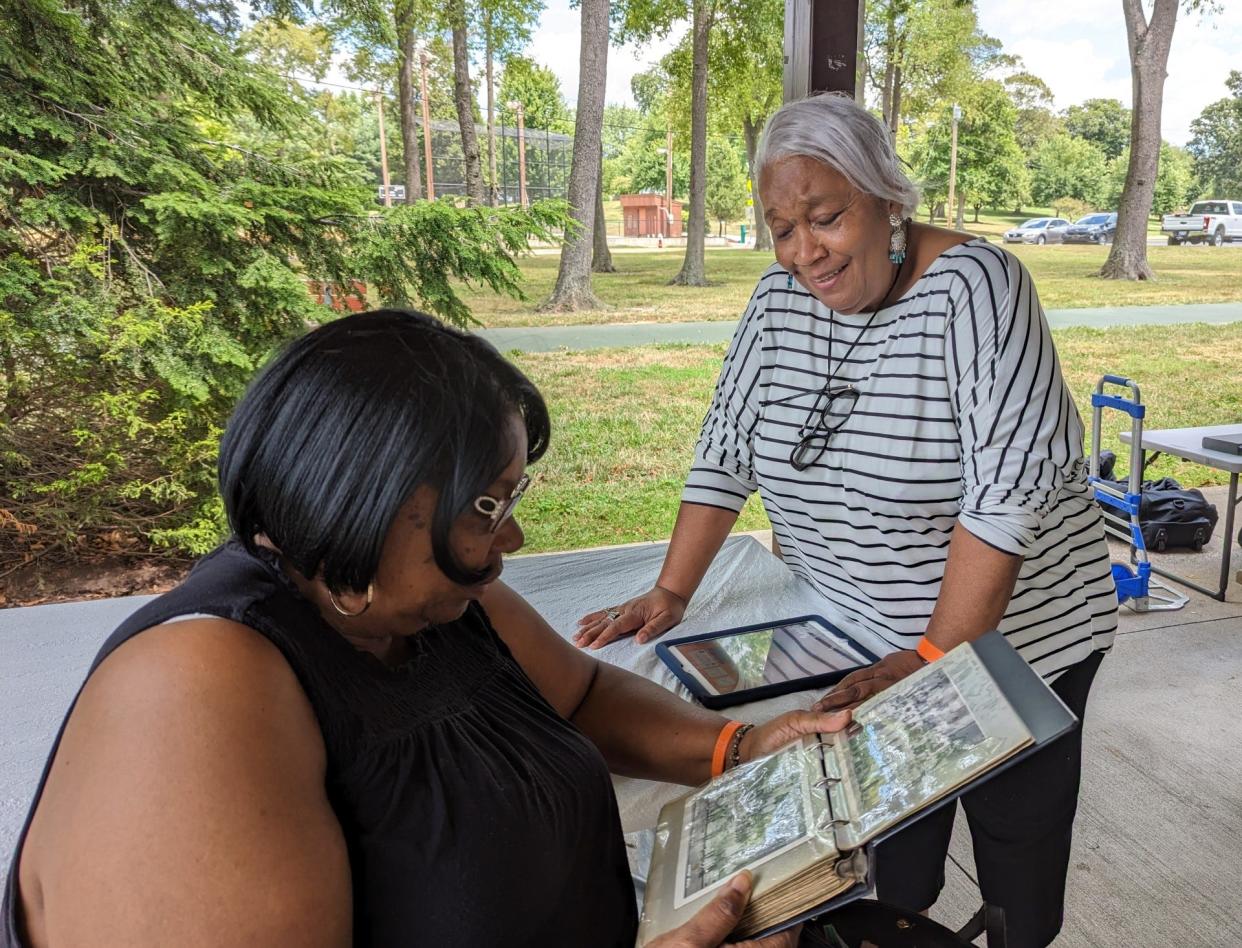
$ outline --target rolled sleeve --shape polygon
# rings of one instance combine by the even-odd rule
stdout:
[[[1069,472],[1082,457],[1082,424],[1063,379],[1047,323],[1028,271],[1013,255],[997,250],[994,264],[981,262],[977,272],[962,275],[954,299],[954,312],[946,342],[946,365],[961,444],[962,492],[959,522],[977,538],[1006,554],[1024,555],[1032,545],[1058,499]]]
[[[760,281],[737,328],[721,369],[711,404],[703,423],[692,466],[682,496],[682,501],[718,507],[739,512],[757,488],[752,462],[752,441],[759,416],[758,411],[763,387],[762,346],[765,304],[772,281],[766,277]]]

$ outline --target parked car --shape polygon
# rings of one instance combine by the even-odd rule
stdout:
[[[1211,200],[1196,202],[1187,214],[1165,215],[1162,220],[1162,231],[1168,234],[1168,242],[1172,247],[1182,243],[1196,243],[1205,242],[1215,246],[1220,246],[1230,240],[1242,240],[1242,201]]]
[[[406,199],[406,189],[404,184],[392,184],[387,187],[393,203],[402,202]],[[384,203],[384,186],[380,185],[376,187],[377,199],[380,203]]]
[[[1004,243],[1025,243],[1042,245],[1046,243],[1058,243],[1062,241],[1066,229],[1069,225],[1069,221],[1058,218],[1039,218],[1026,221],[1018,227],[1004,232]]]
[[[1091,243],[1104,244],[1112,242],[1116,233],[1117,213],[1094,213],[1082,217],[1068,228],[1065,233],[1064,242],[1069,243]]]

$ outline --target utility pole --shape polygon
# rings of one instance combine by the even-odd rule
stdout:
[[[375,99],[378,115],[383,193],[383,202],[386,207],[392,207],[389,171],[386,144],[383,101],[382,93],[378,89],[375,93]]]
[[[946,224],[955,214],[955,200],[957,176],[958,126],[962,115],[962,111],[959,105],[955,103],[952,108],[951,159],[948,196],[948,206],[946,214]]]
[[[421,71],[420,76],[420,93],[423,121],[423,131],[428,200],[435,200],[435,195],[430,116],[427,75],[429,57],[425,49],[420,49],[420,56]]]
[[[527,207],[526,163],[524,117],[524,105],[519,101],[511,101],[506,104],[516,112],[518,123],[519,177],[519,202],[521,207]]]
[[[662,227],[668,237],[672,237],[671,231],[673,200],[673,134],[670,126],[666,135],[666,187],[665,194],[666,200],[665,221]]]

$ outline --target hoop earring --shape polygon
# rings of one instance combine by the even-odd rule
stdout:
[[[889,259],[894,264],[900,266],[907,257],[907,221],[895,214],[889,214],[889,222],[891,227]]]
[[[365,603],[361,609],[355,612],[350,612],[346,610],[338,603],[332,590],[328,591],[330,601],[335,610],[342,616],[352,618],[360,616],[365,613],[371,604],[373,599],[373,582],[368,584]]]

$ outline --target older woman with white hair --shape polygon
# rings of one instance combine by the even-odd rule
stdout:
[[[1093,677],[1116,632],[1116,601],[1099,511],[1090,499],[1084,468],[1082,422],[1069,393],[1029,272],[1014,256],[986,241],[911,221],[920,194],[900,169],[887,129],[850,99],[821,95],[786,105],[768,122],[758,156],[758,183],[778,262],[764,273],[734,334],[699,441],[666,559],[654,588],[632,600],[583,617],[576,641],[593,649],[629,633],[647,642],[677,623],[749,495],[759,491],[785,562],[823,597],[825,615],[845,629],[864,629],[892,648],[878,663],[846,679],[816,704],[823,709],[853,706],[958,645],[997,627],[1081,719]],[[1044,946],[1059,932],[1080,771],[1081,737],[1078,730],[963,797],[983,899],[1006,910],[1011,947]],[[926,910],[939,896],[955,808],[943,808],[881,846],[877,866],[879,898],[910,909]]]

